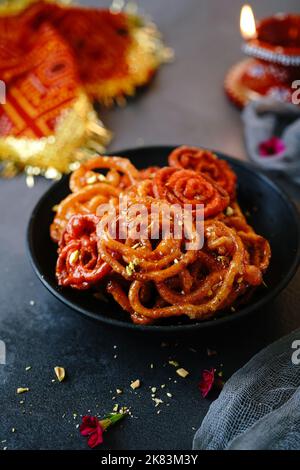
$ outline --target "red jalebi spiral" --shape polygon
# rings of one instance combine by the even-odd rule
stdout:
[[[155,175],[153,181],[153,190],[155,197],[166,200],[171,204],[179,204],[182,206],[185,204],[191,204],[194,208],[196,214],[197,212],[197,205],[204,204],[204,217],[206,218],[215,216],[224,210],[229,205],[229,197],[227,192],[216,183],[203,174],[197,173],[192,170],[182,170],[174,168],[166,167],[158,171]]]
[[[225,160],[220,159],[213,153],[207,150],[196,148],[198,147],[181,146],[172,151],[168,158],[169,164],[172,167],[184,169],[189,169],[208,176],[222,187],[229,194],[231,199],[235,199],[237,177]]]
[[[59,285],[66,287],[69,286],[81,290],[85,290],[96,284],[107,274],[111,271],[110,266],[101,259],[101,255],[98,250],[98,242],[96,234],[96,228],[99,218],[90,214],[88,215],[76,215],[71,218],[66,227],[59,244],[58,257],[56,269],[56,274]]]

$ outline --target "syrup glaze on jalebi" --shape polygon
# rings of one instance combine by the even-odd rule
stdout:
[[[105,289],[131,318],[132,322],[139,324],[150,324],[164,318],[185,315],[194,320],[207,319],[228,308],[234,309],[241,302],[248,298],[255,288],[263,283],[263,276],[269,264],[271,253],[268,241],[256,233],[248,223],[236,199],[236,176],[229,164],[206,150],[185,146],[175,149],[169,156],[169,166],[163,168],[151,167],[138,171],[127,159],[119,157],[95,157],[83,165],[70,176],[70,188],[72,193],[59,203],[50,231],[52,239],[58,244],[58,255],[56,274],[59,285],[76,289],[96,291]],[[182,231],[180,237],[174,235],[179,222],[175,214],[163,212],[174,204],[180,207],[187,204],[191,207],[192,221],[189,231]],[[117,228],[122,225],[122,213],[119,202],[126,199],[128,209],[143,205],[148,211],[131,214],[127,222],[129,229],[124,236],[116,236],[108,229],[113,218]],[[203,204],[204,217],[203,228],[204,244],[200,244],[196,225],[199,204]],[[158,237],[153,237],[153,221],[150,216],[153,206],[161,211],[157,223]],[[145,229],[140,237],[130,229],[132,222]],[[164,237],[163,226],[164,218],[168,219],[171,237]],[[101,204],[107,204],[105,211],[98,211]]]
[[[227,192],[220,186],[212,180],[208,179],[206,175],[192,170],[184,170],[166,167],[159,170],[155,175],[153,181],[153,187],[154,195],[159,198],[167,201],[172,204],[191,204],[195,206],[198,204],[204,204],[204,217],[212,217],[218,214],[229,205],[229,197]]]
[[[82,164],[78,169],[74,171],[70,178],[70,189],[72,193],[60,203],[57,209],[55,218],[51,226],[51,236],[54,241],[58,242],[67,223],[71,216],[75,214],[96,214],[96,211],[100,204],[109,202],[111,198],[118,197],[120,193],[123,189],[135,184],[140,179],[138,170],[127,159],[118,157],[96,157]],[[92,170],[108,170],[106,175]]]
[[[220,159],[214,154],[212,152],[194,147],[181,146],[175,149],[169,156],[169,165],[172,167],[184,169],[191,169],[199,173],[205,174],[205,175],[210,177],[213,181],[217,182],[229,195],[231,199],[235,198],[236,181],[237,179],[235,174],[226,161]]]
[[[110,266],[102,260],[101,255],[98,249],[98,243],[96,235],[96,228],[99,221],[98,217],[91,214],[79,216],[75,215],[71,218],[60,240],[59,244],[57,268],[57,278],[60,285],[64,286],[68,286],[82,290],[87,289],[102,279],[107,274],[111,271]]]

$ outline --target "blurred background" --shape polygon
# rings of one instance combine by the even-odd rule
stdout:
[[[116,108],[101,114],[106,125],[116,133],[110,148],[114,150],[138,145],[192,143],[222,151],[238,158],[246,158],[240,114],[229,102],[224,94],[223,87],[224,78],[230,67],[244,57],[241,51],[242,42],[239,25],[241,8],[245,2],[238,0],[227,0],[223,2],[216,0],[141,0],[136,2],[141,11],[150,15],[158,26],[167,45],[175,50],[175,60],[173,64],[161,67],[153,83],[138,98],[122,109]],[[279,0],[252,0],[251,4],[256,18],[260,19],[278,12],[300,12],[300,3],[296,0],[290,0],[283,2]],[[108,6],[110,2],[87,0],[80,0],[83,5]]]

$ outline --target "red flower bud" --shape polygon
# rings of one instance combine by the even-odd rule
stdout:
[[[83,416],[82,421],[82,423],[80,427],[80,431],[81,435],[86,436],[88,436],[88,446],[92,448],[96,447],[97,446],[103,442],[103,430],[97,417],[93,416]]]
[[[88,440],[87,442],[89,447],[93,448],[99,445],[103,442],[103,432],[109,427],[125,417],[127,413],[126,409],[124,408],[121,413],[112,413],[108,414],[105,418],[100,421],[97,417],[93,416],[83,416],[81,425],[79,429],[82,436],[87,436]]]
[[[203,398],[205,398],[211,390],[214,384],[215,378],[215,370],[216,369],[212,368],[209,370],[204,370],[202,373],[202,378],[199,384],[199,388]]]

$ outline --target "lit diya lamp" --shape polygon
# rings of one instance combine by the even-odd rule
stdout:
[[[241,10],[240,25],[241,33],[244,40],[242,49],[250,58],[242,61],[234,66],[229,72],[225,80],[225,90],[230,99],[239,107],[244,107],[249,101],[265,97],[273,97],[281,101],[292,102],[292,96],[295,90],[294,82],[300,79],[300,15],[292,14],[278,14],[262,20],[256,24],[252,9],[249,5],[245,5]]]

